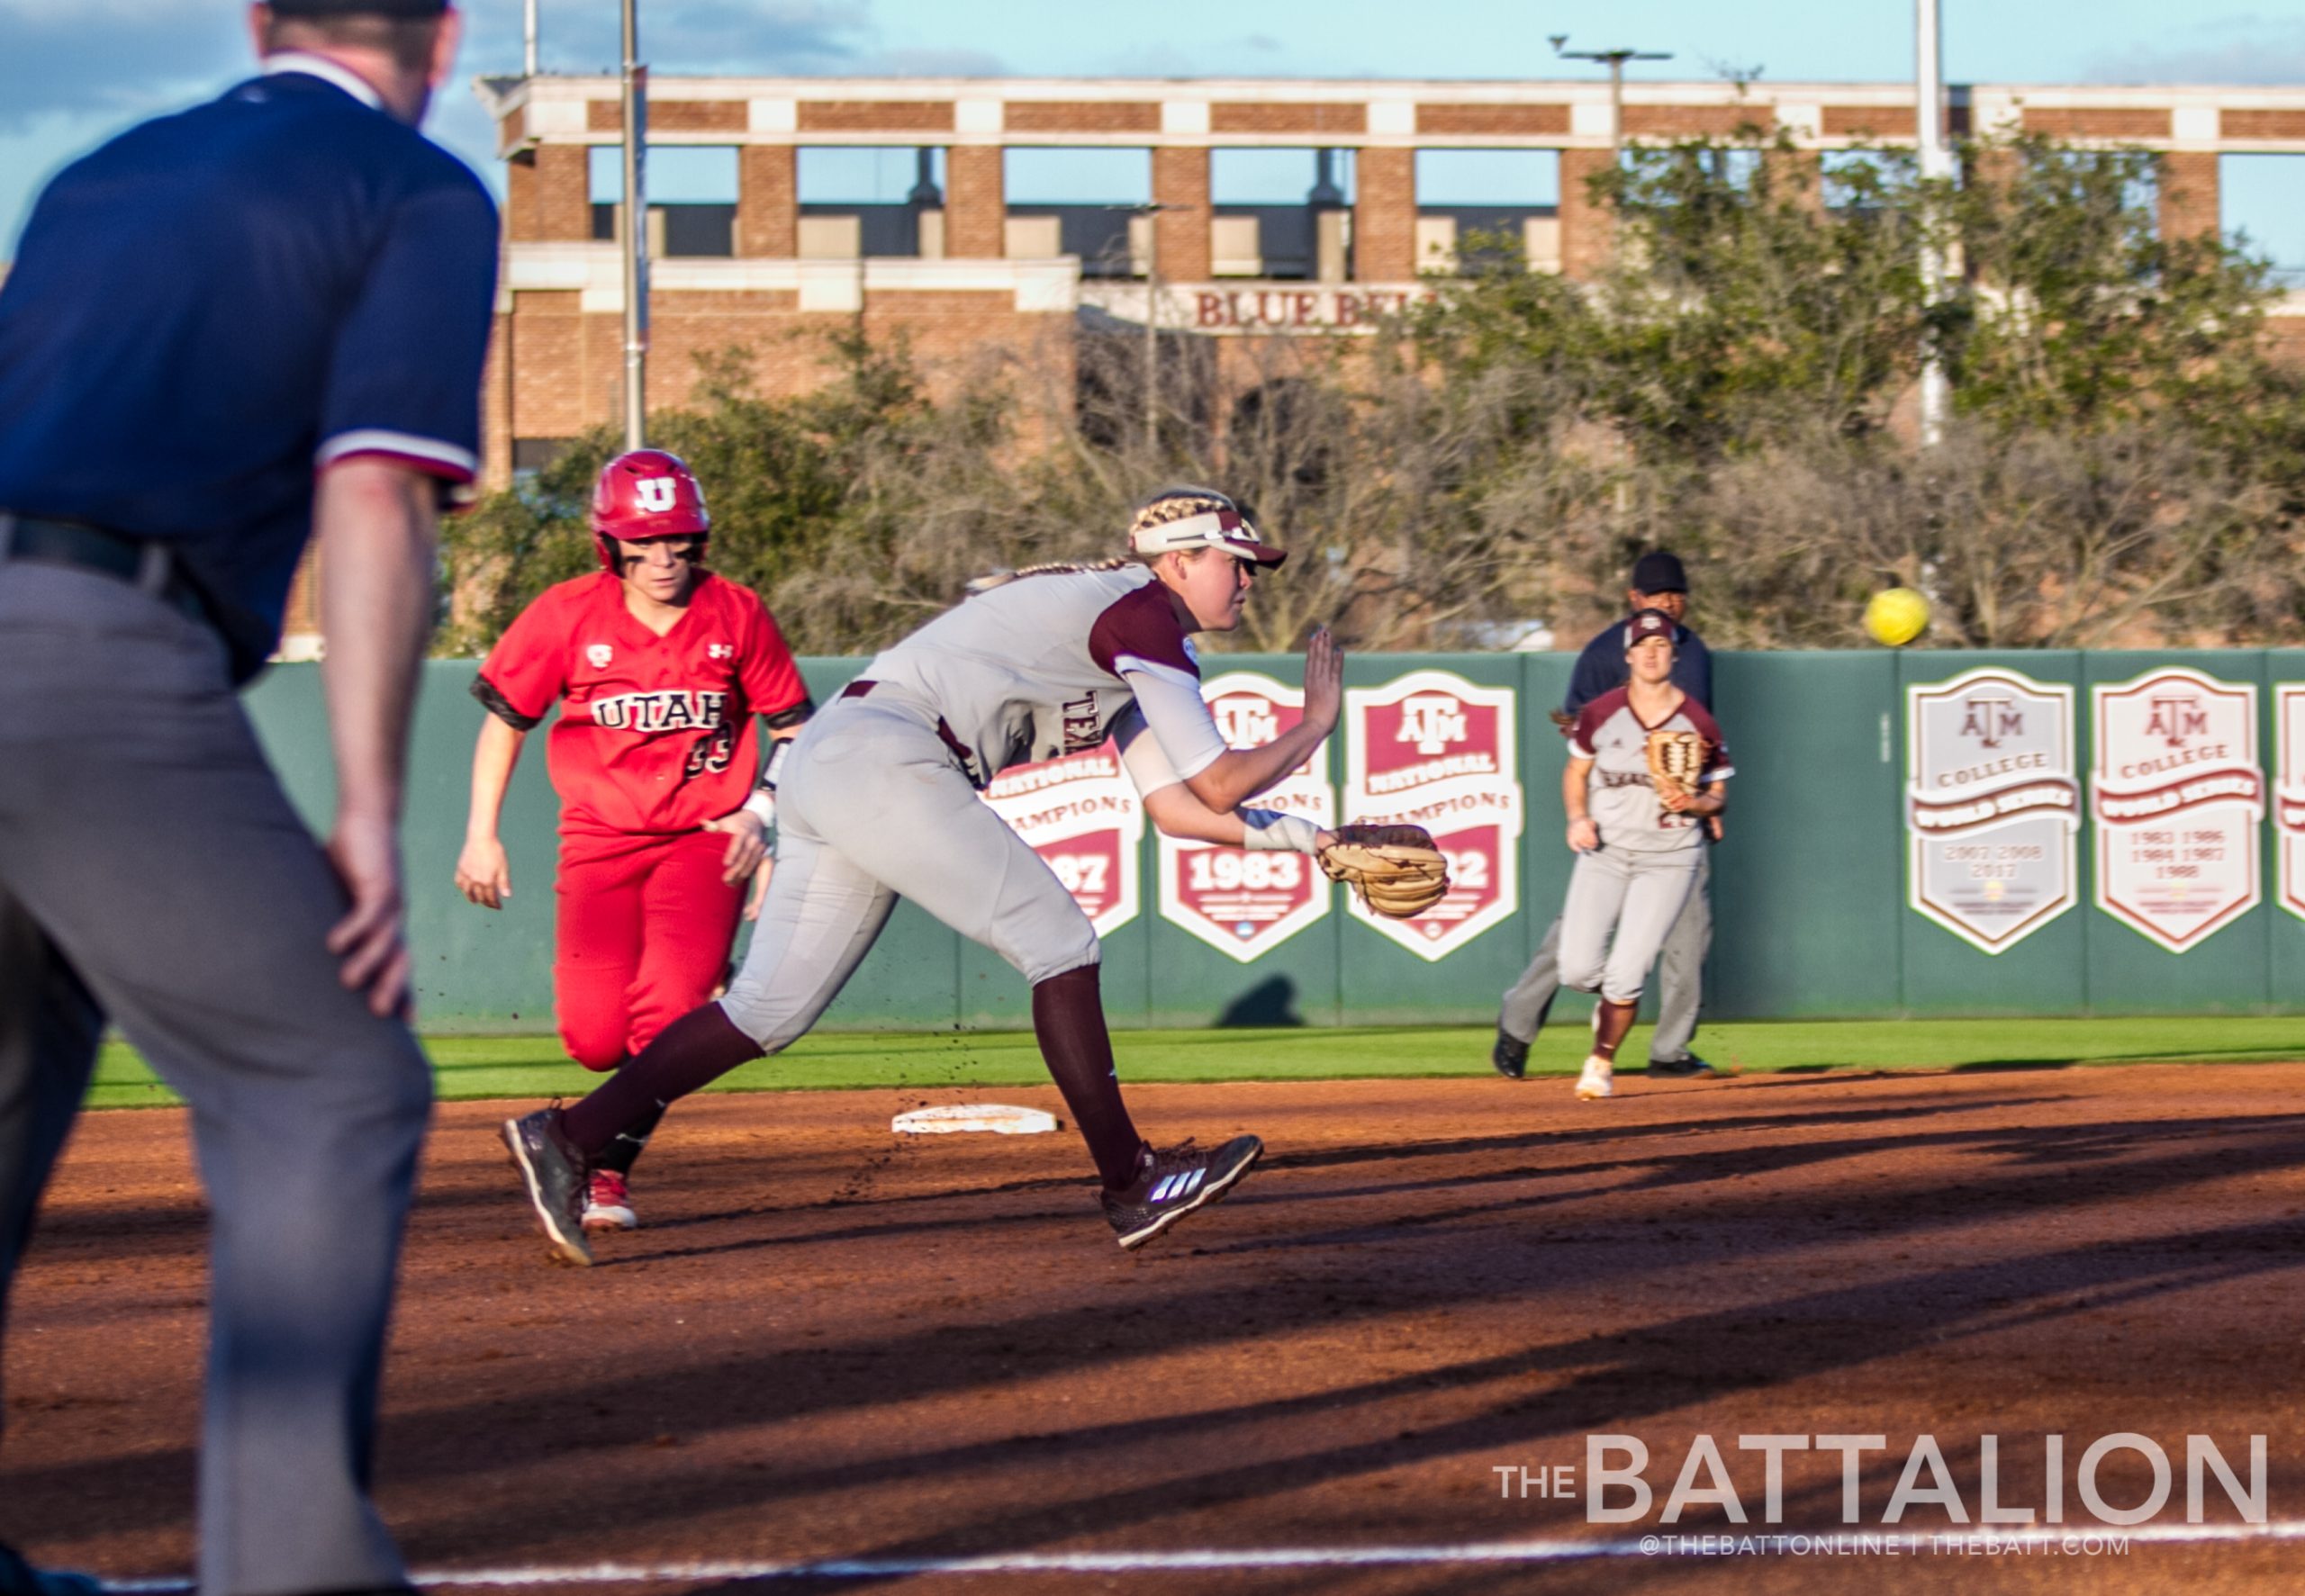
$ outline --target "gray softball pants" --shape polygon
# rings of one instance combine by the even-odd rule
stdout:
[[[1598,993],[1606,1002],[1636,1002],[1664,942],[1694,888],[1702,847],[1654,853],[1605,847],[1577,856],[1563,907],[1559,955],[1560,982],[1577,990]]]
[[[742,969],[719,1003],[730,1022],[773,1054],[806,1033],[854,972],[900,896],[1002,958],[1033,984],[1099,960],[1099,943],[1088,918],[1044,861],[977,795],[934,728],[909,708],[885,708],[872,699],[841,699],[814,717],[795,744],[778,790],[776,864]]]
[[[340,884],[271,773],[228,680],[221,645],[201,626],[123,583],[92,573],[18,562],[0,565],[0,1306],[31,1235],[35,1207],[79,1108],[107,1016],[186,1100],[212,1217],[211,1332],[200,1466],[198,1585],[203,1596],[265,1596],[399,1585],[406,1576],[368,1494],[377,1386],[401,1235],[432,1091],[428,1064],[404,1024],[375,1017],[342,984],[323,938],[347,906]]]
[[[1664,942],[1658,961],[1659,1014],[1650,1038],[1649,1056],[1652,1061],[1673,1061],[1687,1056],[1697,1028],[1702,1003],[1704,962],[1709,952],[1713,924],[1709,896],[1711,848],[1701,847],[1695,883]],[[1498,1024],[1501,1031],[1526,1042],[1539,1035],[1561,984],[1559,959],[1563,920],[1556,915],[1523,975],[1505,993]]]

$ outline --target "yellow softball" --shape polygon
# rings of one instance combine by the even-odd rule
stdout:
[[[1927,629],[1930,619],[1930,608],[1925,597],[1914,590],[1899,586],[1873,594],[1863,615],[1863,627],[1875,641],[1892,647],[1900,647],[1911,642]]]

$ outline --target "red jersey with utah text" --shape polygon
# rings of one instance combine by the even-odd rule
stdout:
[[[759,772],[755,715],[777,718],[805,708],[809,698],[792,656],[763,601],[750,589],[701,572],[689,603],[661,638],[627,609],[621,581],[607,572],[556,585],[538,597],[507,629],[484,663],[475,692],[493,712],[524,732],[540,722],[557,699],[563,710],[548,738],[548,765],[566,834],[673,834],[689,831],[742,807]]]

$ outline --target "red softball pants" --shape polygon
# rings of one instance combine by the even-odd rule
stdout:
[[[720,833],[697,832],[669,837],[564,837],[558,878],[555,989],[559,1033],[571,1056],[592,1070],[609,1070],[646,1046],[666,1024],[704,1004],[722,978],[746,888],[722,881],[722,861],[730,838]]]

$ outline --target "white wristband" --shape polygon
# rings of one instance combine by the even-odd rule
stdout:
[[[765,825],[773,825],[775,822],[775,803],[773,791],[766,788],[756,788],[742,806],[742,811],[754,815]]]
[[[1316,851],[1319,828],[1305,818],[1273,810],[1243,807],[1235,811],[1244,826],[1243,849],[1251,851],[1290,851],[1309,854]]]

